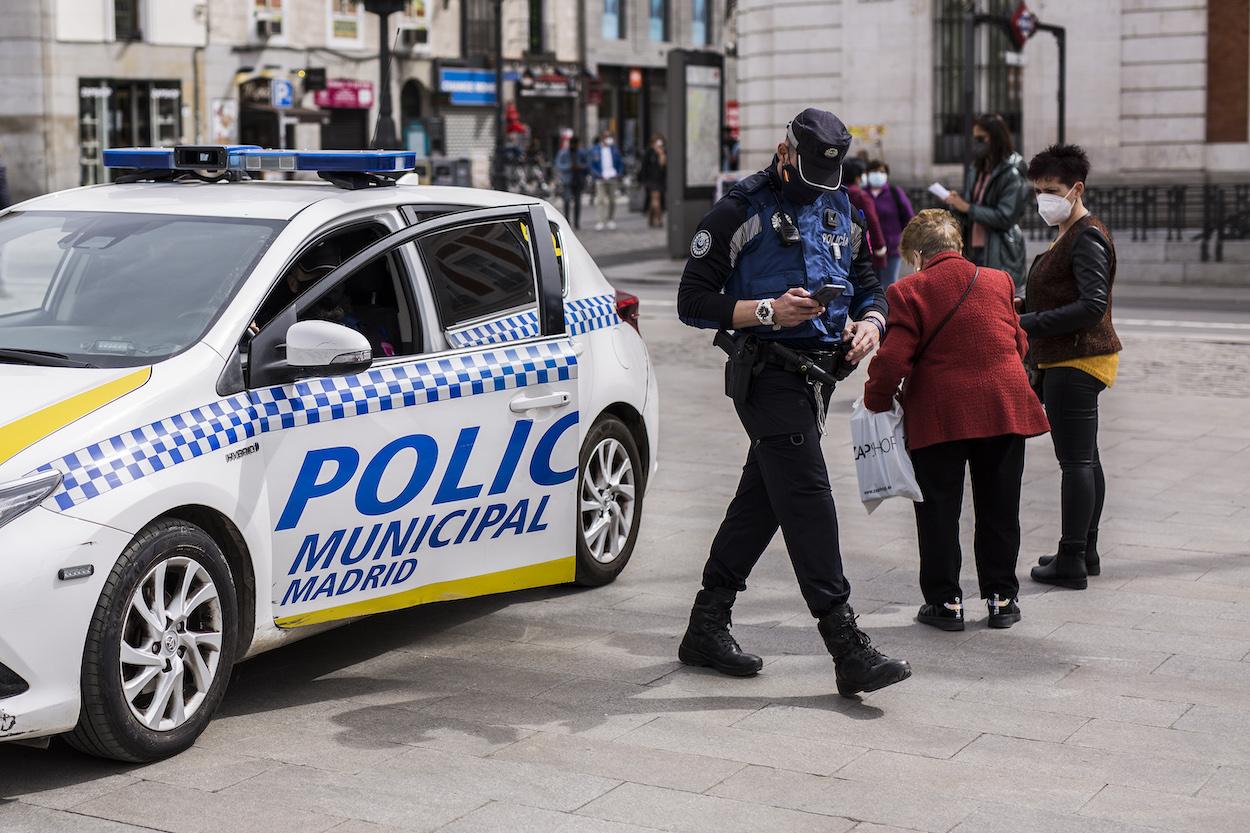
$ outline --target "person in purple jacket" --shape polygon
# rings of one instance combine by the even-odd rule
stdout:
[[[905,193],[899,186],[888,183],[889,165],[879,160],[872,160],[867,167],[867,190],[873,199],[884,237],[887,250],[887,261],[880,278],[883,287],[887,287],[896,281],[899,275],[901,258],[899,248],[902,231],[915,213]]]

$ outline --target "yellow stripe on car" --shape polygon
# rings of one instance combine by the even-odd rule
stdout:
[[[137,389],[147,382],[151,375],[151,368],[144,368],[114,380],[97,386],[52,405],[45,407],[0,428],[0,463],[5,462],[33,444],[86,415]]]
[[[430,584],[396,594],[275,619],[277,627],[291,628],[385,612],[428,603],[454,600],[572,582],[575,578],[576,558],[569,557],[488,574]]]

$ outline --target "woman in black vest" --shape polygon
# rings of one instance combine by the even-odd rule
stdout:
[[[1031,358],[1041,373],[1040,389],[1051,426],[1051,436],[1062,473],[1061,499],[1062,531],[1057,555],[1042,557],[1030,575],[1039,582],[1078,589],[1087,587],[1087,576],[1101,573],[1097,546],[1098,528],[1105,497],[1105,481],[1097,445],[1098,395],[1115,382],[1121,345],[1112,323],[1111,291],[1116,269],[1115,248],[1108,228],[1087,210],[1082,201],[1090,165],[1084,150],[1074,145],[1054,145],[1033,158],[1027,172],[1037,196],[1039,214],[1048,225],[1058,226],[1059,234],[1049,250],[1036,259],[1029,273],[1021,325],[1029,337]]]
[[[977,265],[999,269],[1008,273],[1017,287],[1022,287],[1025,268],[1025,242],[1018,222],[1026,207],[1028,188],[1026,183],[1022,156],[1015,152],[1010,132],[1003,118],[995,113],[976,118],[973,128],[975,159],[966,176],[963,195],[950,193],[944,200],[961,218],[964,234],[964,253]]]

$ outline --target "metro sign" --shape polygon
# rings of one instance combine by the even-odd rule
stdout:
[[[1025,2],[1020,2],[1010,19],[1009,26],[1010,33],[1017,49],[1021,49],[1027,41],[1036,31],[1038,21],[1036,15],[1027,6]]]

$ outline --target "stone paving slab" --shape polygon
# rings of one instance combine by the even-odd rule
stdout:
[[[638,550],[618,583],[593,590],[554,588],[396,612],[329,632],[239,665],[218,718],[190,752],[146,767],[94,761],[56,744],[48,751],[0,746],[0,831],[111,833],[137,830],[350,833],[541,831],[555,833],[791,833],[916,833],[1244,833],[1250,829],[1250,478],[1250,391],[1224,385],[1217,398],[1202,395],[1228,364],[1250,367],[1250,344],[1193,344],[1190,380],[1169,372],[1164,389],[1147,369],[1173,363],[1173,342],[1127,334],[1123,381],[1102,397],[1102,450],[1109,483],[1102,543],[1104,574],[1082,593],[1037,586],[1026,577],[1035,556],[1053,550],[1059,521],[1058,473],[1047,437],[1029,441],[1022,508],[1022,623],[1009,631],[988,631],[983,607],[970,599],[968,630],[943,634],[912,622],[919,599],[913,513],[906,503],[887,503],[870,517],[856,502],[847,419],[860,377],[836,391],[825,443],[855,606],[875,643],[912,661],[914,677],[898,686],[851,700],[834,694],[831,663],[801,599],[780,537],[767,549],[734,612],[737,637],[766,657],[762,675],[733,680],[676,663],[675,652],[707,548],[735,484],[746,448],[718,382],[721,361],[705,337],[647,309],[641,329],[651,345],[664,399],[660,470],[648,493]],[[966,562],[961,579],[967,592],[976,587],[974,565]],[[970,545],[973,517],[966,505],[961,529]]]

